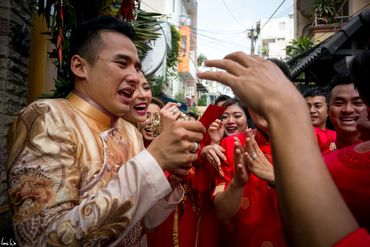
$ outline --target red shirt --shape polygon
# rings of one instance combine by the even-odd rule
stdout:
[[[343,198],[357,220],[361,226],[370,229],[370,140],[362,143],[346,147],[327,154],[324,157],[325,161],[333,179]]]
[[[323,155],[333,151],[336,149],[335,140],[336,142],[336,132],[332,130],[326,129],[327,130],[323,130],[319,128],[314,128],[315,133],[321,152]]]

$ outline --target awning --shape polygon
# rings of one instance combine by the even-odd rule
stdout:
[[[201,83],[199,82],[198,81],[196,85],[197,87],[197,91],[204,92],[208,92],[207,88]]]
[[[333,76],[346,67],[346,57],[355,55],[358,53],[366,46],[370,36],[370,10],[366,9],[356,16],[352,17],[350,21],[346,23],[342,29],[324,41],[302,54],[292,59],[287,62],[291,69],[293,79],[296,79],[303,71],[305,74],[305,81],[314,81],[322,85],[329,83]]]

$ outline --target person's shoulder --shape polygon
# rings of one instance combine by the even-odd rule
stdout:
[[[336,131],[335,130],[327,129],[325,131],[328,135],[335,136],[336,136]]]
[[[19,116],[21,118],[25,118],[30,119],[39,117],[46,114],[59,114],[62,109],[67,107],[67,109],[69,105],[67,100],[65,99],[40,99],[31,103],[25,107],[20,111]]]
[[[52,99],[40,99],[32,102],[23,109],[22,112],[29,111],[42,111],[40,112],[48,111],[61,108],[62,107],[66,105],[68,105],[67,100],[62,98],[54,98]]]
[[[327,165],[331,165],[340,163],[348,167],[357,168],[370,168],[369,162],[370,158],[370,141],[367,141],[359,143],[339,149],[338,149],[324,155],[324,159]]]
[[[323,142],[328,145],[331,143],[329,142],[334,142],[336,138],[336,132],[332,130],[328,129],[322,130],[321,128],[315,127],[314,126],[314,130],[316,137],[317,135],[318,140]]]

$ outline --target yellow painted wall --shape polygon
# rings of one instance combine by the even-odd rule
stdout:
[[[54,83],[53,79],[56,75],[56,68],[49,57],[48,52],[49,47],[48,36],[42,33],[47,31],[47,27],[45,21],[42,17],[35,15],[33,18],[33,26],[31,34],[31,44],[29,66],[28,91],[28,98],[27,96],[28,103],[38,99],[41,94],[49,92],[54,88]]]

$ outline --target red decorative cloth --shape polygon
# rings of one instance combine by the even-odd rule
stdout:
[[[370,140],[362,143],[343,148],[330,153],[324,156],[325,161],[333,179],[343,198],[357,220],[359,222],[360,226],[365,228],[370,229]]]

